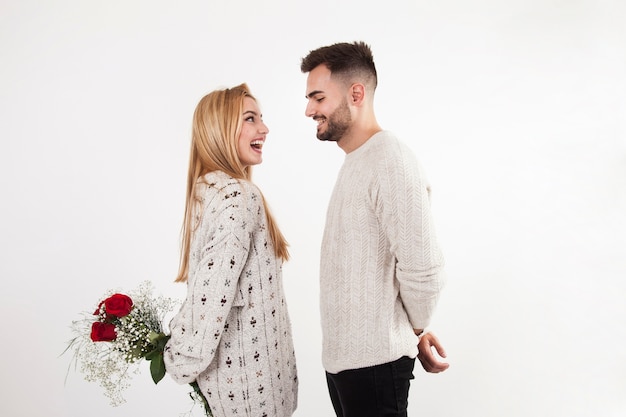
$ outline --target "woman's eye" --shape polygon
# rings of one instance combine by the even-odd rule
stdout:
[[[246,121],[254,122],[254,116],[250,116],[246,118],[245,121]]]

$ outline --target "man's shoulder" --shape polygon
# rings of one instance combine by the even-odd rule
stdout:
[[[415,165],[417,161],[415,153],[410,147],[395,134],[389,131],[381,131],[371,138],[372,142],[368,152],[371,159],[376,162],[373,165],[378,166],[388,167],[390,164],[400,169],[407,166],[411,166]]]
[[[414,153],[412,149],[392,131],[384,130],[377,133],[370,138],[371,144],[370,152],[384,152],[389,155],[400,154],[408,154],[413,155]]]

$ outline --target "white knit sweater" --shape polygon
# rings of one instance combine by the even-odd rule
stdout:
[[[406,355],[412,357],[417,355],[417,338],[412,329],[425,328],[429,323],[443,284],[443,258],[438,245],[431,217],[428,184],[423,172],[412,151],[388,131],[381,131],[346,156],[329,203],[321,253],[320,284],[321,315],[323,336],[323,365],[328,372],[332,373],[386,363]]]
[[[208,401],[214,417],[284,417],[291,416],[296,407],[298,383],[290,322],[283,290],[281,260],[275,256],[261,195],[257,188],[249,182],[236,180],[220,171],[205,175],[206,184],[198,186],[197,196],[202,200],[202,213],[195,213],[200,222],[194,233],[190,250],[188,288],[187,296],[179,312],[170,322],[171,338],[166,346],[164,357],[167,373],[180,384],[197,381]]]

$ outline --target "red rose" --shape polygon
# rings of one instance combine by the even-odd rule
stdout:
[[[95,342],[102,341],[111,341],[115,340],[117,336],[114,325],[109,323],[95,322],[92,325],[91,340]]]
[[[115,294],[110,297],[104,300],[105,311],[107,315],[110,315],[118,317],[123,317],[129,314],[133,306],[133,302],[131,298],[126,295],[122,294]]]

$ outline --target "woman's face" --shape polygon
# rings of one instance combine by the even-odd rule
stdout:
[[[259,108],[255,100],[249,97],[244,97],[243,118],[243,122],[241,132],[238,140],[237,149],[239,158],[244,167],[260,164],[262,161],[262,150],[267,134],[270,131],[263,121]]]

